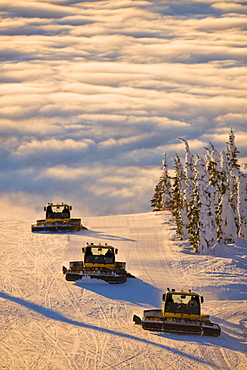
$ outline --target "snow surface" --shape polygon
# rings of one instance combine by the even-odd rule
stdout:
[[[247,338],[247,286],[246,281],[247,257],[247,242],[239,240],[235,245],[217,245],[211,255],[197,255],[187,243],[177,240],[173,219],[169,211],[138,214],[82,218],[83,223],[90,230],[67,234],[30,233],[30,221],[1,222],[0,236],[1,244],[1,278],[2,292],[0,296],[1,329],[0,356],[1,369],[52,369],[84,369],[88,370],[111,369],[151,370],[156,369],[230,369],[247,370],[246,346]],[[178,289],[192,289],[204,296],[203,313],[210,314],[211,320],[221,325],[222,333],[219,338],[189,335],[168,334],[145,331],[131,320],[134,313],[141,316],[145,308],[161,308],[161,296],[167,287]],[[68,265],[69,260],[81,260],[81,248],[87,242],[108,242],[119,249],[117,261],[127,261],[127,270],[138,278],[128,280],[125,284],[113,286],[103,282],[90,283],[86,281],[74,283],[66,281],[61,271],[62,264]]]

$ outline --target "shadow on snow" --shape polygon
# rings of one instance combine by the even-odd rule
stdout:
[[[162,307],[161,306],[161,296],[163,291],[137,278],[128,278],[126,283],[113,285],[102,281],[97,281],[96,279],[92,279],[92,282],[87,283],[82,280],[77,280],[75,284],[79,287],[83,287],[83,288],[104,296],[110,299],[115,300],[122,300],[133,303],[133,304],[142,306],[146,308],[147,305],[158,308]]]
[[[87,237],[96,238],[100,240],[104,240],[121,241],[127,241],[134,242],[137,240],[122,237],[120,236],[105,234],[104,232],[89,230],[88,228],[87,230],[83,230],[76,232],[67,232],[69,231],[63,232],[53,232],[45,231],[33,232],[33,234],[37,234],[56,235],[75,235]]]
[[[59,313],[54,311],[23,299],[16,297],[10,295],[6,293],[0,293],[0,297],[16,303],[21,305],[50,319],[65,323],[65,324],[74,325],[83,328],[97,331],[112,335],[121,337],[132,340],[138,341],[144,343],[148,345],[153,345],[167,351],[174,352],[174,351],[179,355],[183,357],[187,357],[188,359],[207,364],[209,363],[201,359],[197,358],[193,355],[187,354],[177,349],[171,348],[163,344],[153,342],[147,339],[140,338],[133,335],[120,332],[109,329],[87,324],[67,318]]]
[[[83,235],[86,236],[99,239],[117,241],[127,241],[134,242],[137,240],[122,237],[113,235],[106,234],[102,232],[98,231],[88,230],[84,230]]]

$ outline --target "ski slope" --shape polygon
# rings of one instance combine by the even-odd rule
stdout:
[[[141,370],[230,369],[247,370],[246,346],[247,342],[247,286],[246,281],[247,257],[247,242],[239,241],[236,245],[218,246],[212,255],[196,255],[186,243],[178,240],[175,234],[175,226],[169,211],[126,215],[81,218],[88,230],[76,233],[64,234],[30,233],[31,221],[1,222],[0,229],[1,253],[1,289],[0,300],[1,326],[0,357],[1,369],[15,370],[20,369],[38,370],[71,369],[99,370],[104,369],[119,370],[124,369]],[[210,314],[211,320],[221,325],[222,333],[219,338],[209,337],[158,333],[145,331],[131,320],[134,313],[141,316],[144,308],[161,308],[161,296],[167,287],[178,289],[192,289],[204,296],[203,313]],[[87,242],[108,243],[119,249],[117,261],[127,261],[127,270],[137,277],[129,280],[123,285],[111,285],[104,282],[67,282],[61,271],[62,265],[68,266],[69,260],[81,260],[81,248]]]

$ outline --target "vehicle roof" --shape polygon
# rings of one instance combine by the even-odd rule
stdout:
[[[113,248],[112,245],[108,245],[107,243],[107,245],[103,244],[89,244],[85,246],[88,247],[92,247],[107,248]]]
[[[182,291],[183,290],[179,291],[174,291],[171,290],[166,292],[168,294],[180,295],[199,296],[199,294],[191,291],[190,292]]]
[[[61,203],[58,202],[54,203],[50,202],[52,203],[47,203],[47,206],[61,206],[59,205],[64,206],[68,206],[68,204],[66,203],[61,202]]]
[[[100,248],[104,248],[108,249],[109,248],[114,248],[110,245],[106,245],[96,244],[89,244],[85,246],[88,247],[93,247]]]

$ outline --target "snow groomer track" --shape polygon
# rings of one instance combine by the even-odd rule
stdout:
[[[0,234],[1,250],[1,286],[0,305],[1,321],[0,330],[1,334],[0,351],[1,369],[15,370],[20,369],[81,369],[92,370],[107,369],[111,370],[128,369],[138,370],[191,369],[231,369],[245,370],[247,366],[246,350],[247,334],[246,302],[247,298],[246,286],[246,261],[247,249],[246,242],[240,241],[236,245],[220,246],[210,255],[198,255],[184,242],[178,241],[175,235],[175,226],[169,211],[127,215],[83,218],[83,222],[88,229],[74,233],[54,234],[42,233],[36,234],[30,232],[30,220],[21,222],[1,222]],[[166,291],[167,287],[179,289],[192,289],[205,297],[205,302],[202,306],[202,312],[209,314],[213,321],[221,326],[221,337],[209,337],[150,332],[133,323],[132,318],[134,313],[141,316],[144,309],[160,308],[162,293]],[[119,285],[110,285],[102,281],[78,281],[74,283],[66,281],[61,268],[72,260],[80,260],[82,256],[81,249],[87,243],[109,243],[119,250],[118,258],[127,263],[127,269],[137,277]]]

